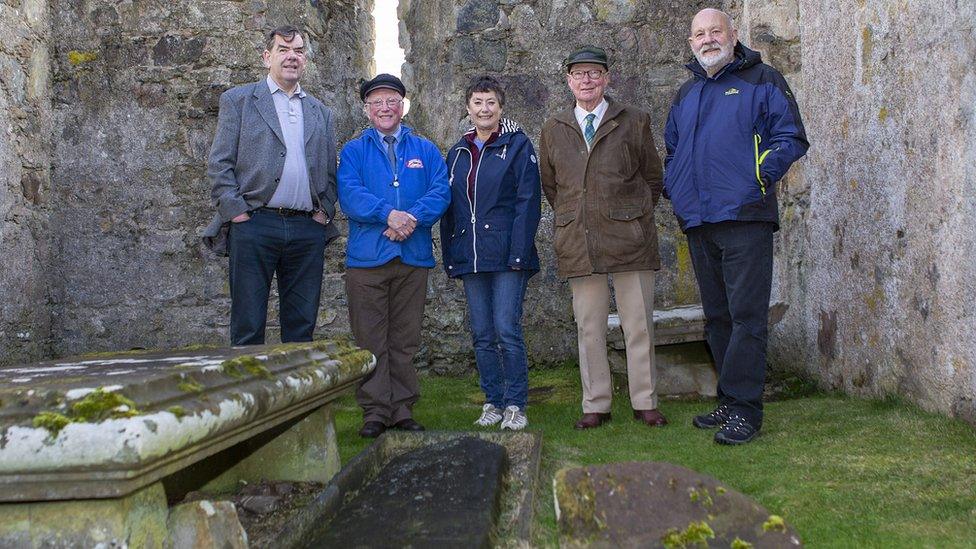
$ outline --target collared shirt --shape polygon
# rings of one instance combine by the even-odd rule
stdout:
[[[308,170],[305,154],[304,127],[302,100],[306,95],[298,84],[290,98],[268,74],[267,83],[271,92],[286,148],[285,160],[277,188],[266,206],[276,208],[285,208],[298,210],[311,211],[315,209],[312,200]]]
[[[387,134],[377,129],[377,133],[379,133],[380,137],[384,137],[388,135],[392,135],[395,140],[394,144],[395,148],[400,141],[400,139],[402,132],[402,124],[398,124],[396,130],[391,134]],[[386,153],[387,147],[386,143],[381,141],[379,145],[385,154]]]
[[[585,117],[589,114],[594,114],[595,116],[593,123],[594,130],[598,130],[600,124],[608,108],[608,101],[604,98],[592,112],[586,111],[578,105],[574,108],[574,113],[581,130],[585,133]]]

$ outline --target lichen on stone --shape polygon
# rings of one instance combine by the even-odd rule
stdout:
[[[266,379],[273,379],[273,375],[261,361],[253,356],[246,355],[226,360],[221,363],[221,372],[229,376],[236,378],[242,378],[247,374]]]
[[[668,549],[681,549],[691,547],[708,547],[708,539],[715,539],[715,534],[711,527],[704,521],[697,522],[691,522],[683,532],[676,528],[669,529],[662,539],[663,545]]]
[[[177,386],[180,391],[187,393],[199,393],[203,391],[204,387],[192,377],[188,376],[180,382],[179,382]]]
[[[737,537],[731,542],[730,549],[753,549],[753,544],[749,542],[743,540]]]
[[[775,515],[770,515],[767,520],[763,523],[762,527],[764,532],[774,531],[777,532],[786,532],[786,525],[784,520],[781,516]]]
[[[134,402],[119,393],[106,391],[100,387],[71,406],[71,415],[72,421],[81,422],[98,422],[106,419],[132,417],[139,414]]]
[[[32,419],[34,428],[43,428],[49,431],[52,437],[56,437],[61,430],[73,421],[61,413],[45,411],[40,413]]]
[[[76,66],[91,62],[98,58],[98,54],[96,52],[86,51],[72,50],[68,52],[68,60],[71,65]]]

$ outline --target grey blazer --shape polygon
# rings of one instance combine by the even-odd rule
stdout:
[[[241,214],[264,206],[274,194],[284,165],[286,149],[275,107],[266,79],[240,86],[228,90],[220,96],[218,123],[208,161],[208,175],[212,183],[211,197],[217,213],[202,235],[205,244],[218,254],[228,255],[227,236],[231,219]],[[340,235],[333,222],[337,197],[336,174],[337,161],[334,112],[307,93],[302,100],[304,124],[305,153],[314,206],[328,215],[327,238],[330,241]]]

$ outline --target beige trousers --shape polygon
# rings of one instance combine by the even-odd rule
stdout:
[[[657,409],[657,396],[655,392],[656,372],[654,361],[653,318],[654,272],[650,270],[604,274],[569,278],[573,296],[573,308],[578,330],[579,358],[583,397],[582,406],[584,413],[608,413],[611,407],[612,383],[607,354],[606,338],[610,299],[608,277],[612,280],[618,310],[625,339],[629,390],[632,409],[638,410]]]

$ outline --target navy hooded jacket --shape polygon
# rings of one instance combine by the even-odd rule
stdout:
[[[805,154],[809,146],[794,96],[781,74],[761,61],[760,54],[737,43],[734,50],[736,58],[711,78],[695,59],[686,66],[694,74],[678,91],[671,107],[665,132],[667,154],[665,160],[664,195],[671,200],[675,214],[683,231],[704,224],[734,220],[771,222],[778,231],[778,210],[775,185],[786,173],[790,165]]]
[[[535,245],[535,237],[541,218],[541,185],[537,158],[530,140],[514,122],[502,118],[499,136],[483,145],[476,167],[472,165],[473,154],[464,135],[449,152],[447,162],[451,187],[451,203],[440,224],[444,269],[451,278],[475,272],[496,272],[520,269],[533,273],[539,270],[539,259]],[[473,181],[473,197],[468,193],[468,177],[473,168],[478,168]]]

